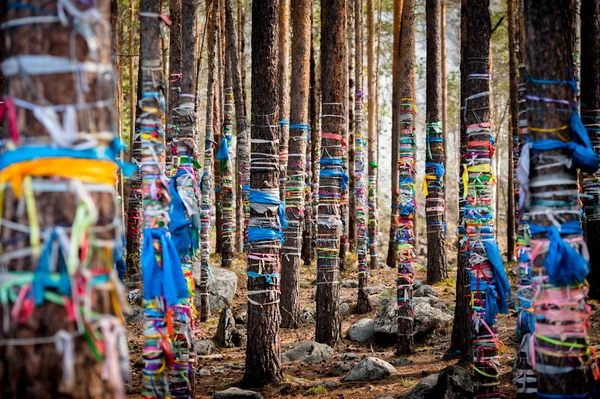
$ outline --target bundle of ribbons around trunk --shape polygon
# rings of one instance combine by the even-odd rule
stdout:
[[[366,201],[366,158],[367,142],[363,132],[364,120],[363,116],[364,102],[364,96],[362,90],[357,90],[355,94],[355,163],[355,194],[356,214],[357,252],[359,280],[363,280],[363,286],[367,286],[366,282],[369,275],[368,252],[368,234],[367,225],[368,209]]]
[[[600,377],[596,363],[591,367],[595,354],[587,335],[590,324],[590,308],[585,302],[587,291],[585,279],[589,271],[587,247],[582,236],[578,199],[577,169],[589,175],[597,172],[599,158],[578,113],[577,105],[569,100],[536,96],[537,92],[550,85],[564,85],[577,92],[576,80],[548,80],[537,77],[528,77],[528,92],[526,96],[529,116],[527,142],[523,145],[518,168],[520,213],[529,208],[527,224],[531,238],[528,256],[531,263],[531,279],[533,294],[532,306],[534,315],[529,346],[531,361],[537,376],[537,398],[588,398],[591,394],[591,380]],[[546,119],[557,121],[555,126],[543,126]]]
[[[414,314],[413,293],[414,274],[413,265],[416,257],[415,242],[414,218],[416,213],[415,164],[416,160],[415,147],[415,120],[417,111],[414,98],[402,98],[400,106],[400,121],[401,125],[398,145],[399,151],[398,171],[399,185],[399,196],[395,240],[397,248],[398,276],[396,281],[397,291],[398,321],[398,347],[400,354],[407,355],[412,351],[413,341],[413,318]],[[400,341],[409,341],[409,345],[403,345]],[[401,347],[407,348],[401,351]]]
[[[125,304],[122,286],[114,269],[114,261],[123,254],[123,230],[115,188],[117,172],[132,173],[132,168],[118,161],[118,155],[124,147],[115,136],[114,125],[107,115],[112,115],[114,75],[112,65],[103,62],[103,55],[97,49],[100,42],[107,39],[99,33],[107,22],[96,5],[79,8],[66,0],[61,2],[61,15],[54,9],[32,9],[28,16],[20,18],[16,8],[9,8],[2,30],[37,24],[38,34],[53,29],[72,41],[64,46],[67,50],[77,42],[78,53],[67,56],[31,53],[7,57],[2,64],[2,74],[6,80],[7,95],[0,104],[0,122],[4,122],[6,136],[0,138],[0,270],[0,296],[3,324],[0,330],[0,350],[15,364],[4,364],[6,379],[15,378],[14,385],[24,389],[25,378],[37,378],[34,370],[22,370],[19,363],[31,368],[31,352],[53,356],[50,348],[55,348],[57,355],[50,359],[51,368],[60,368],[62,377],[45,386],[64,393],[79,390],[78,382],[100,377],[97,367],[77,368],[76,363],[81,360],[81,347],[87,346],[83,360],[89,365],[90,360],[103,363],[102,383],[114,398],[125,398],[124,380],[129,376],[129,359],[122,313]],[[64,103],[52,104],[49,84],[55,77],[61,81]],[[24,391],[11,392],[12,382],[2,390],[9,396],[21,397]],[[45,336],[29,336],[26,331],[46,332]],[[7,55],[17,53],[7,39]],[[39,217],[50,211],[52,217]],[[25,82],[33,85],[24,91]]]
[[[464,112],[466,127],[466,147],[462,156],[463,166],[462,182],[464,206],[463,225],[467,264],[471,279],[471,297],[473,344],[474,398],[500,399],[501,394],[499,388],[499,363],[498,358],[503,345],[497,336],[496,316],[499,312],[507,313],[506,301],[510,294],[510,286],[502,262],[494,234],[492,201],[494,177],[491,163],[494,152],[494,142],[491,135],[491,124],[489,120],[489,92],[475,93],[465,99]],[[470,81],[489,81],[491,73],[472,73],[466,78]],[[487,67],[487,63],[478,59],[471,61],[471,65]]]
[[[232,118],[234,106],[234,97],[232,88],[227,88],[225,91],[224,116],[223,133],[220,145],[215,158],[220,161],[221,186],[221,192],[222,194],[220,207],[221,211],[221,225],[222,261],[221,265],[228,268],[232,266],[233,258],[235,224],[234,213],[234,206],[235,202],[233,188],[233,163],[231,158],[232,146]]]
[[[427,228],[428,234],[435,232],[446,232],[445,217],[445,201],[443,193],[444,187],[444,164],[439,162],[440,154],[443,158],[444,145],[443,138],[442,121],[428,123],[426,130],[426,142],[427,146],[426,153],[426,173],[423,182],[423,190],[426,197],[426,203],[425,208],[427,220]]]

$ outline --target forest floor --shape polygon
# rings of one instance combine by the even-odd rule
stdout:
[[[366,317],[375,319],[377,310],[365,315],[358,315],[350,312],[342,318],[342,338],[337,345],[332,359],[318,364],[290,363],[282,364],[284,379],[281,384],[268,386],[254,390],[262,393],[265,398],[295,398],[312,396],[322,398],[372,398],[386,394],[401,395],[407,392],[423,378],[438,372],[457,361],[446,361],[442,358],[450,344],[451,328],[437,331],[422,341],[417,341],[414,355],[409,357],[411,364],[395,367],[398,372],[383,380],[371,382],[341,382],[342,376],[335,377],[329,376],[329,371],[349,353],[358,355],[359,359],[369,356],[374,356],[391,363],[400,358],[394,354],[394,347],[382,347],[366,344],[358,344],[345,339],[348,328],[358,320]],[[196,398],[212,398],[215,392],[241,385],[244,372],[245,348],[219,349],[217,355],[198,357],[196,370],[209,370],[210,376],[196,376]],[[517,343],[515,337],[516,310],[510,310],[508,314],[498,316],[498,335],[507,348],[501,358],[501,391],[506,399],[514,399],[516,395],[512,379],[512,369],[516,355]],[[128,387],[128,392],[141,392],[141,378],[143,363],[141,358],[142,340],[142,323],[128,324],[128,337],[133,367],[133,380]],[[295,330],[280,329],[281,353],[302,341],[314,339],[315,324],[307,324]],[[239,256],[234,263],[233,271],[238,275],[238,289],[232,305],[234,315],[245,312],[246,294],[245,258]],[[315,269],[313,265],[301,267],[300,287],[301,308],[314,306],[312,281],[315,277]],[[449,254],[450,266],[450,279],[433,286],[440,294],[439,299],[454,310],[455,290],[455,254]],[[383,284],[392,289],[381,294],[392,295],[397,270],[385,267],[372,272],[369,285]],[[592,327],[590,331],[590,340],[595,345],[600,342],[600,318],[597,301],[590,301],[592,308]],[[219,313],[214,313],[198,332],[198,339],[213,339],[217,328]],[[357,279],[357,270],[355,265],[340,273],[343,279]],[[340,288],[340,297],[356,297],[357,288]],[[416,279],[426,281],[425,267],[416,266]],[[513,265],[507,264],[507,270],[514,286],[516,280],[514,274],[509,272]],[[127,398],[137,398],[141,395],[131,394]]]

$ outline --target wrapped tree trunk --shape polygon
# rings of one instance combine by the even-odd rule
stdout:
[[[600,49],[595,45],[600,39],[600,1],[592,0],[582,0],[581,7],[581,99],[582,106],[581,113],[582,120],[589,134],[591,142],[596,152],[600,152]],[[585,216],[586,237],[588,245],[590,244],[590,262],[591,270],[588,280],[590,284],[589,296],[594,299],[600,299],[600,246],[596,245],[600,236],[600,173],[584,174],[582,183],[583,193],[590,197],[582,199]]]
[[[494,146],[491,133],[490,90],[490,47],[491,25],[488,0],[467,0],[468,16],[466,23],[466,32],[468,44],[463,60],[466,74],[465,100],[462,113],[466,126],[466,145],[462,168],[463,191],[465,220],[464,225],[468,251],[467,267],[471,278],[471,298],[472,308],[471,323],[473,338],[474,397],[500,398],[498,361],[500,345],[495,324],[496,314],[500,312],[507,313],[506,299],[510,296],[510,288],[495,239],[493,209],[492,202],[494,177],[491,162],[494,152]]]
[[[174,325],[173,349],[174,365],[170,382],[170,390],[173,397],[187,398],[193,395],[194,370],[195,361],[193,349],[193,328],[196,323],[191,296],[195,289],[193,273],[194,263],[198,260],[196,256],[199,246],[200,221],[199,210],[200,197],[198,177],[200,173],[198,142],[197,119],[195,111],[196,101],[195,91],[196,85],[196,0],[181,0],[181,64],[176,66],[181,68],[182,73],[176,77],[177,90],[171,90],[172,120],[175,136],[172,141],[168,142],[173,158],[170,186],[171,205],[169,209],[170,222],[169,227],[173,241],[179,255],[189,295],[175,306],[173,313]]]
[[[280,361],[279,327],[280,315],[279,309],[280,289],[280,252],[283,239],[282,229],[287,227],[284,210],[285,206],[279,199],[279,173],[278,84],[278,66],[279,0],[258,0],[252,2],[252,111],[250,176],[250,221],[248,229],[248,309],[247,336],[248,338],[243,386],[261,386],[268,383],[278,383],[282,377]]]
[[[342,141],[342,155],[343,169],[348,172],[348,154],[347,150],[348,136],[347,94],[348,92],[348,56],[347,39],[341,47],[343,59],[342,79],[343,101],[341,105],[342,113],[344,120],[341,133]],[[344,271],[346,267],[346,258],[349,246],[348,233],[349,212],[348,185],[342,187],[340,206],[342,228],[342,232],[340,238],[339,257],[340,255],[340,270]],[[347,38],[347,2],[345,2],[343,11],[344,31]]]
[[[566,32],[571,32],[574,12],[570,0],[528,2],[523,7],[526,44],[526,96],[528,111],[528,135],[531,142],[523,146],[519,165],[520,207],[529,205],[529,227],[531,235],[533,300],[535,327],[532,352],[538,383],[538,397],[591,397],[590,370],[592,356],[587,335],[590,321],[590,308],[585,303],[586,289],[583,284],[588,271],[587,252],[579,219],[577,169],[590,174],[595,173],[598,167],[598,157],[577,111],[577,104],[572,101],[577,86],[571,68],[572,42]]]
[[[249,218],[248,193],[249,191],[249,149],[248,134],[244,101],[244,92],[239,54],[237,46],[236,30],[230,27],[234,27],[233,8],[232,0],[225,0],[226,25],[231,28],[226,30],[227,50],[230,62],[233,87],[233,93],[235,104],[236,126],[236,153],[237,175],[236,184],[238,199],[241,203],[241,207],[237,205],[237,221],[236,226],[238,238],[236,238],[237,246],[237,252],[242,252],[244,248],[245,237]]]
[[[293,38],[292,45],[292,66],[291,85],[294,89],[292,93],[289,133],[289,150],[287,166],[287,180],[285,190],[285,202],[286,216],[289,228],[284,231],[285,242],[282,248],[282,292],[280,308],[282,315],[281,325],[285,328],[297,328],[299,324],[300,305],[299,290],[299,278],[302,244],[305,221],[305,194],[307,139],[310,129],[308,117],[309,113],[310,52],[311,24],[310,17],[312,5],[312,1],[302,0],[292,0],[291,5]]]
[[[341,326],[339,314],[339,291],[340,239],[342,228],[340,203],[348,180],[343,161],[344,144],[342,140],[345,120],[343,106],[345,98],[344,91],[344,52],[346,40],[345,35],[345,2],[341,0],[321,0],[321,80],[322,104],[319,185],[317,250],[317,306],[316,341],[333,346],[338,340]]]
[[[3,305],[0,310],[4,325],[0,332],[0,378],[3,398],[82,398],[125,397],[124,380],[129,374],[126,334],[122,322],[123,289],[114,270],[114,262],[122,253],[122,224],[115,187],[119,163],[117,159],[122,146],[117,137],[114,104],[115,76],[112,63],[111,32],[109,22],[110,4],[107,0],[61,8],[61,19],[57,14],[60,2],[27,1],[28,8],[1,6],[3,99],[0,103],[1,141],[0,160],[0,277],[3,282]]]
[[[181,0],[169,0],[169,10],[171,22],[169,42],[169,74],[170,78],[169,87],[169,92],[167,98],[168,110],[166,132],[167,135],[166,140],[170,146],[177,133],[179,120],[178,119],[178,109],[180,102],[182,67],[182,27]],[[167,168],[171,169],[177,166],[173,164],[173,151],[167,151]]]
[[[354,112],[355,92],[355,79],[354,75],[355,59],[355,25],[354,21],[355,15],[355,0],[349,0],[347,6],[347,41],[348,73],[347,77],[348,85],[348,89],[346,95],[346,108],[348,111],[348,137],[347,141],[348,145],[348,167],[349,181],[348,190],[349,194],[348,199],[348,251],[356,253],[356,241],[357,237],[356,228],[357,223],[356,219],[355,164],[355,116]]]
[[[396,233],[398,228],[397,224],[399,205],[398,169],[399,155],[399,140],[400,120],[399,122],[401,100],[399,86],[400,82],[397,72],[397,64],[399,59],[400,49],[399,45],[402,16],[403,1],[394,1],[393,30],[393,46],[392,69],[392,127],[391,131],[392,139],[392,147],[391,168],[392,172],[391,197],[391,208],[389,238],[388,249],[386,263],[389,267],[396,267],[397,263],[397,245],[395,241]]]
[[[414,0],[404,0],[403,5],[399,43],[400,48],[394,80],[398,82],[398,95],[400,103],[395,121],[399,124],[397,128],[399,134],[398,141],[399,156],[397,165],[398,187],[398,215],[396,221],[397,230],[394,239],[397,252],[396,256],[398,272],[397,284],[398,330],[397,355],[411,355],[414,351],[413,322],[414,305],[412,301],[414,276],[413,263],[416,257],[415,244],[415,230],[414,221],[416,213],[415,188],[416,139],[415,135],[416,113],[416,96],[414,83],[415,75],[415,25]]]
[[[278,74],[280,79],[278,92],[279,102],[279,115],[280,137],[279,149],[280,157],[280,197],[283,202],[285,199],[285,193],[287,170],[288,152],[290,105],[290,81],[289,77],[290,31],[290,0],[280,0],[279,17],[279,36],[278,40],[279,52]]]
[[[446,359],[458,357],[465,361],[472,362],[472,332],[470,320],[471,314],[470,287],[470,277],[466,267],[467,260],[466,247],[466,232],[464,212],[466,201],[464,194],[464,186],[463,179],[458,180],[458,190],[459,208],[457,226],[458,224],[458,243],[457,264],[456,301],[455,315],[451,338],[451,345],[445,355]],[[466,33],[466,26],[468,15],[467,0],[461,0],[461,42],[460,46],[461,60],[460,68],[461,80],[460,88],[461,102],[463,105],[467,97],[467,86],[466,53],[468,45],[468,37]],[[460,147],[459,156],[456,160],[461,164],[466,156],[466,120],[461,116],[460,121]]]
[[[376,82],[375,59],[375,31],[374,8],[374,0],[367,0],[367,60],[368,90],[368,158],[369,169],[368,170],[368,196],[367,201],[369,209],[368,225],[370,260],[369,264],[371,269],[376,269],[378,266],[378,223],[377,200],[377,108]]]
[[[519,119],[518,79],[517,52],[517,36],[515,10],[515,4],[516,0],[507,0],[507,8],[509,52],[509,92],[510,120],[508,136],[508,147],[512,154],[512,158],[508,163],[509,171],[508,169],[507,195],[508,199],[507,210],[507,258],[511,261],[515,259],[516,239],[516,223],[518,215],[515,210],[515,204],[516,196],[514,183],[516,180],[516,167],[518,163]]]
[[[200,188],[201,192],[201,225],[200,274],[199,288],[200,294],[200,321],[205,322],[210,314],[209,291],[210,263],[210,253],[211,209],[212,205],[211,196],[213,185],[214,164],[213,159],[213,151],[215,139],[213,134],[215,93],[217,89],[215,84],[217,71],[216,64],[218,51],[216,37],[218,35],[220,23],[218,1],[213,1],[209,7],[207,3],[208,32],[208,63],[206,124],[203,169]]]
[[[366,161],[367,142],[364,133],[364,126],[363,61],[363,0],[355,0],[355,69],[355,82],[356,86],[355,101],[355,184],[356,219],[358,272],[359,277],[358,286],[358,298],[356,312],[362,314],[369,312],[372,308],[366,288],[368,284],[368,278],[370,271],[368,256],[369,252],[368,243],[368,208],[367,204]]]
[[[448,277],[445,242],[445,215],[446,209],[444,179],[445,174],[444,165],[445,158],[442,119],[442,108],[441,25],[441,0],[427,0],[426,4],[427,34],[427,80],[426,151],[425,178],[423,186],[426,197],[425,207],[427,222],[427,281],[431,283],[437,283]]]

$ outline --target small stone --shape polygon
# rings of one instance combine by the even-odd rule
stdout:
[[[339,307],[339,311],[340,317],[343,317],[348,314],[350,310],[350,305],[346,302],[342,302]]]
[[[350,372],[350,373],[343,378],[343,381],[349,382],[350,381],[372,381],[384,378],[392,374],[396,373],[396,369],[390,364],[376,357],[367,357],[356,365]]]
[[[282,356],[282,362],[285,363],[298,361],[306,363],[318,363],[333,358],[333,349],[329,346],[325,344],[321,344],[310,340],[301,343],[292,349],[283,353]]]
[[[331,368],[328,374],[330,376],[335,377],[340,376],[348,372],[352,369],[352,364],[349,362],[338,362]]]
[[[473,398],[474,386],[470,373],[465,369],[456,365],[450,365],[440,372],[437,382],[432,391],[432,397],[442,399],[454,399]]]
[[[342,288],[358,288],[358,281],[356,280],[342,280],[340,284]]]
[[[431,399],[434,397],[431,396],[433,389],[436,384],[438,380],[438,374],[433,374],[424,378],[405,395],[404,394],[403,399]]]
[[[300,317],[303,322],[307,324],[312,324],[316,323],[316,309],[308,307],[304,307],[301,311]]]
[[[401,358],[394,360],[391,364],[394,366],[404,366],[408,365],[413,364],[413,361],[407,358]]]
[[[264,399],[260,393],[252,391],[239,389],[240,388],[230,388],[224,391],[216,392],[213,399]]]
[[[413,295],[414,297],[418,297],[435,296],[435,297],[439,296],[439,294],[434,288],[429,285],[423,285],[419,287],[419,288],[415,290]]]
[[[232,312],[230,308],[225,308],[221,312],[215,338],[217,345],[227,348],[239,347],[245,344],[245,334],[242,334],[235,326],[235,320]]]
[[[420,280],[414,280],[413,285],[413,290],[417,290],[418,289],[422,286],[423,286],[423,282]]]
[[[209,283],[210,307],[211,312],[217,312],[231,304],[236,292],[238,281],[237,275],[232,271],[213,266],[211,269],[211,278]],[[194,264],[193,274],[197,289],[196,290],[196,306],[200,307],[200,301],[201,295],[199,291],[200,283],[200,275],[201,268],[200,263]]]
[[[352,341],[362,343],[369,343],[373,341],[374,333],[374,328],[375,324],[374,320],[368,318],[364,318],[359,320],[350,327],[347,332],[346,338]]]
[[[245,312],[244,312],[237,314],[235,317],[235,321],[236,325],[240,324],[241,325],[245,325],[246,323],[247,317],[247,313]]]
[[[356,353],[345,353],[343,356],[343,360],[350,361],[358,360],[359,359],[359,355]]]
[[[211,372],[209,370],[205,369],[200,369],[197,374],[200,376],[210,376],[211,374]]]
[[[129,312],[123,312],[123,314],[127,323],[130,324],[142,322],[144,318],[144,312],[142,307],[138,305],[131,305],[130,308]]]
[[[217,349],[215,343],[211,340],[202,340],[195,342],[194,349],[195,353],[200,356],[205,355],[209,355],[215,353],[216,353]]]

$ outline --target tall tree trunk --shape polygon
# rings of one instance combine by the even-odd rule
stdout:
[[[368,278],[370,271],[368,260],[368,215],[366,174],[367,170],[366,160],[367,142],[364,135],[364,127],[363,60],[363,0],[355,0],[355,82],[356,86],[355,103],[355,175],[356,217],[358,272],[359,277],[358,286],[358,298],[356,312],[360,314],[368,313],[372,308],[366,288],[368,284]]]
[[[252,2],[252,110],[250,178],[250,221],[248,231],[248,309],[247,336],[248,338],[243,386],[261,386],[268,383],[278,383],[282,377],[280,361],[279,320],[280,277],[279,272],[281,241],[283,237],[282,228],[287,227],[284,217],[278,217],[284,210],[285,205],[279,200],[279,171],[278,86],[279,79],[278,68],[279,0],[258,0]]]
[[[168,110],[166,132],[166,141],[170,146],[177,133],[179,118],[179,109],[181,89],[181,80],[183,71],[182,66],[182,15],[181,4],[182,0],[169,0],[169,8],[171,23],[169,42],[169,74],[170,78],[169,85],[169,92],[167,98]],[[173,163],[173,151],[167,151],[166,158],[167,168],[171,169],[176,167]]]
[[[466,231],[464,211],[466,200],[463,194],[464,190],[463,180],[458,178],[458,202],[459,206],[457,226],[458,230],[457,275],[455,300],[456,306],[450,346],[444,357],[448,358],[458,358],[469,363],[473,361],[472,350],[472,333],[470,319],[471,308],[470,293],[470,276],[467,270],[466,237]],[[460,53],[461,57],[460,72],[460,90],[461,104],[464,104],[467,97],[467,79],[466,60],[468,44],[467,25],[468,13],[467,0],[461,0],[461,34]],[[460,148],[459,155],[456,160],[461,164],[466,154],[466,119],[460,116]]]
[[[348,177],[344,169],[342,136],[344,125],[343,105],[345,100],[344,87],[345,14],[345,0],[321,0],[321,84],[322,102],[319,192],[318,232],[317,241],[317,306],[316,341],[333,346],[339,338],[341,325],[339,314],[339,252],[342,227],[340,203]]]
[[[595,173],[598,167],[598,158],[577,113],[577,104],[573,102],[576,84],[572,68],[573,43],[565,32],[571,32],[574,12],[570,0],[544,1],[528,1],[524,3],[526,67],[528,75],[526,86],[528,113],[528,133],[531,143],[522,150],[521,164],[531,152],[528,177],[525,170],[520,175],[520,189],[528,192],[533,269],[535,329],[533,343],[538,385],[538,397],[590,397],[590,374],[591,356],[587,334],[591,309],[585,305],[584,280],[589,269],[583,255],[587,252],[582,234],[578,208],[577,167],[588,173]],[[590,82],[586,96],[591,105],[596,100],[588,94],[598,89]],[[558,258],[556,252],[569,250],[568,255]]]
[[[398,173],[399,151],[399,137],[401,125],[400,120],[400,108],[401,100],[399,86],[401,77],[397,73],[398,63],[400,51],[400,36],[402,16],[403,1],[394,1],[393,30],[393,46],[392,69],[392,125],[391,134],[392,138],[391,175],[392,180],[391,189],[391,212],[388,249],[386,263],[389,267],[395,267],[397,263],[398,250],[395,238],[398,226],[399,202],[399,182]]]
[[[310,57],[311,23],[310,18],[312,1],[308,0],[291,0],[293,42],[292,43],[292,66],[291,87],[293,87],[291,102],[292,106],[290,115],[289,160],[287,166],[287,179],[285,200],[286,212],[289,228],[284,231],[285,240],[282,259],[281,302],[280,307],[282,315],[281,325],[285,328],[297,328],[299,324],[300,305],[299,292],[299,276],[303,233],[305,220],[304,215],[305,207],[305,178],[307,137],[310,129],[309,123]]]
[[[246,24],[245,9],[245,0],[238,0],[238,36],[239,44],[238,48],[239,54],[239,66],[241,73],[242,92],[244,95],[243,99],[244,113],[246,115],[248,115],[247,108],[247,103],[246,92],[247,88],[246,81],[246,43],[245,28]],[[248,187],[249,185],[249,170],[247,171],[248,177]],[[245,239],[244,243],[245,247],[247,245],[247,241]],[[249,213],[247,216],[249,217]]]
[[[342,155],[343,169],[348,172],[348,156],[347,152],[348,134],[347,96],[348,90],[348,57],[347,40],[342,45],[343,66],[342,73],[342,88],[344,95],[341,105],[342,109],[342,114],[344,118],[343,128],[341,132],[342,142]],[[344,272],[346,265],[346,258],[349,246],[348,237],[349,205],[347,185],[343,185],[342,190],[340,204],[341,219],[342,225],[342,232],[340,238],[339,257],[340,255],[340,270]],[[347,30],[347,2],[344,2],[343,16],[344,32]]]
[[[280,199],[285,202],[285,193],[288,157],[288,153],[290,106],[290,80],[289,76],[290,32],[290,0],[280,0],[279,19],[279,36],[278,40],[279,52],[279,56],[278,73],[280,78],[278,91],[279,105],[279,118],[280,140],[279,146],[280,156]]]
[[[516,201],[514,181],[516,177],[515,173],[518,160],[518,152],[515,152],[515,139],[518,148],[519,124],[518,74],[517,67],[517,42],[515,8],[515,0],[507,0],[508,5],[507,9],[509,49],[509,76],[510,128],[508,134],[508,147],[512,153],[512,158],[508,163],[508,168],[507,195],[508,199],[507,210],[507,256],[509,261],[513,261],[515,257],[516,241],[516,228],[517,214],[515,210],[515,199]]]
[[[447,175],[449,170],[448,165],[448,156],[452,150],[448,136],[447,97],[447,88],[446,45],[446,16],[447,2],[442,0],[441,9],[441,26],[440,30],[441,42],[441,63],[442,107],[442,135],[444,147],[444,169]],[[451,211],[447,204],[451,203],[449,192],[444,190],[446,208],[445,223],[448,220],[450,211]],[[448,230],[445,229],[446,249],[448,248],[447,239],[448,241]]]
[[[0,151],[0,207],[1,277],[5,297],[0,314],[5,323],[0,333],[0,378],[3,398],[82,398],[125,397],[123,378],[128,374],[128,360],[122,314],[121,284],[113,273],[115,256],[122,251],[122,228],[115,189],[117,170],[115,147],[120,145],[117,138],[114,102],[115,85],[112,61],[111,32],[109,28],[110,1],[104,0],[64,10],[65,20],[48,20],[50,15],[56,15],[58,2],[28,1],[30,9],[8,8],[5,1],[0,8],[0,21],[3,25],[1,50],[4,100],[0,105],[0,120],[3,125],[3,145]],[[46,18],[45,23],[23,24],[23,18]],[[95,17],[79,20],[74,11]],[[79,34],[81,28],[90,34],[83,39]],[[103,379],[109,363],[109,374]]]
[[[348,248],[350,252],[356,253],[356,241],[357,237],[356,230],[356,217],[355,168],[355,115],[354,111],[355,91],[355,79],[354,75],[355,53],[355,25],[354,21],[355,15],[355,0],[349,0],[347,8],[347,43],[348,73],[347,77],[348,83],[348,88],[346,96],[346,103],[348,127],[348,171],[349,175],[348,198],[348,204],[349,208],[348,213]]]
[[[220,20],[218,9],[218,0],[207,4],[208,32],[208,65],[205,136],[203,171],[200,185],[201,195],[201,223],[200,278],[199,284],[200,298],[200,322],[206,322],[210,313],[209,292],[210,260],[210,253],[211,209],[212,205],[211,194],[213,183],[214,166],[213,162],[214,134],[214,108],[216,87],[215,83],[217,71],[217,38]],[[198,274],[198,270],[194,271]]]
[[[473,349],[475,396],[480,395],[492,398],[500,398],[499,385],[499,365],[497,359],[500,345],[495,324],[496,312],[507,312],[506,298],[511,294],[494,235],[494,221],[492,204],[494,175],[491,165],[494,149],[491,133],[490,90],[490,46],[491,26],[489,6],[489,0],[467,0],[468,14],[466,29],[468,45],[463,59],[466,76],[466,95],[463,112],[466,126],[466,151],[463,160],[463,196],[465,200],[465,226],[469,253],[467,264],[471,277],[471,286]]]
[[[233,76],[230,53],[227,48],[229,31],[235,32],[236,28],[235,24],[227,24],[226,19],[223,19],[225,35],[222,39],[225,48],[224,55],[224,92],[223,115],[223,132],[217,158],[220,162],[219,172],[221,176],[221,193],[222,197],[221,208],[221,232],[222,236],[221,267],[229,268],[233,265],[234,247],[235,242],[234,237],[235,225],[234,216],[234,204],[233,200],[234,178],[232,136],[232,122],[234,107]],[[222,12],[225,16],[225,7],[222,7]]]
[[[238,49],[237,44],[236,30],[231,28],[234,24],[233,11],[233,0],[225,0],[226,25],[230,27],[226,32],[227,48],[229,56],[232,73],[233,91],[235,102],[236,128],[236,144],[237,184],[238,205],[237,208],[237,230],[238,234],[237,243],[237,252],[243,252],[249,214],[248,197],[250,183],[249,178],[250,167],[249,162],[249,150],[248,133],[245,108],[244,103],[244,90]]]
[[[445,241],[445,214],[446,210],[444,176],[445,176],[444,161],[445,157],[442,118],[442,58],[441,53],[442,47],[441,24],[441,6],[442,0],[426,0],[427,37],[426,90],[427,111],[426,116],[426,138],[427,146],[426,151],[425,178],[423,185],[426,196],[425,208],[427,223],[427,281],[431,283],[437,283],[448,277]]]
[[[370,259],[370,268],[375,269],[378,265],[377,247],[378,243],[378,230],[377,195],[377,133],[376,129],[377,119],[376,111],[377,107],[375,64],[375,37],[374,0],[367,0],[367,64],[368,86],[368,161],[369,165],[368,184],[368,205],[369,209],[368,224]]]
[[[216,66],[215,95],[213,107],[213,131],[215,147],[213,154],[214,158],[213,165],[220,165],[217,155],[220,149],[223,124],[222,111],[224,95],[224,81],[223,40],[223,28],[221,14],[221,0],[213,0],[217,5],[217,13],[213,16],[219,20],[219,26],[217,31],[216,46],[216,51],[217,55]],[[220,170],[214,170],[214,192],[215,214],[215,253],[222,254],[222,242],[223,238],[222,231],[222,196],[221,177]]]
[[[416,157],[415,119],[416,115],[416,98],[415,87],[413,83],[415,75],[415,26],[414,0],[404,0],[402,9],[401,28],[398,41],[403,45],[397,55],[398,59],[394,79],[397,85],[399,106],[395,111],[400,113],[394,118],[397,124],[399,157],[396,165],[398,180],[398,216],[396,222],[397,230],[393,241],[397,251],[397,259],[398,277],[396,281],[397,286],[398,330],[397,355],[411,355],[414,351],[413,320],[414,307],[412,302],[414,274],[413,265],[416,254],[414,247],[415,233],[413,222],[416,214],[414,181],[416,177],[415,165]]]
[[[581,10],[581,86],[582,120],[590,135],[590,139],[596,152],[600,152],[600,49],[595,45],[600,39],[600,1],[594,0],[582,0]],[[596,245],[600,236],[600,194],[599,185],[600,173],[583,175],[583,192],[589,196],[583,200],[585,216],[587,242],[590,247],[590,262],[591,270],[588,280],[590,284],[589,296],[594,299],[600,299],[600,245]]]

